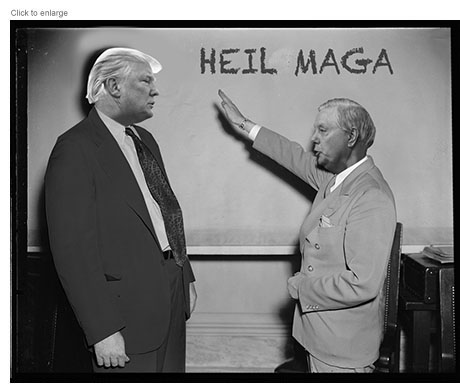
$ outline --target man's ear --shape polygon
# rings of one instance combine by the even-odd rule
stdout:
[[[119,98],[121,94],[120,89],[120,85],[117,79],[113,78],[108,78],[110,79],[106,80],[105,85],[106,90],[109,94],[115,98]]]
[[[347,142],[348,147],[352,148],[357,143],[359,138],[359,134],[358,130],[354,127],[352,127],[352,128],[348,133],[348,144]]]

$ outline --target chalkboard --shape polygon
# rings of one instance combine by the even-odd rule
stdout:
[[[174,28],[168,29],[142,28],[34,28],[27,31],[28,71],[28,246],[41,246],[46,239],[46,227],[43,210],[43,180],[48,157],[58,136],[86,116],[90,107],[84,99],[88,72],[95,58],[103,49],[114,46],[134,47],[151,55],[161,62],[163,69],[157,76],[159,91],[154,117],[141,124],[151,132],[159,143],[172,185],[183,208],[188,246],[208,251],[225,252],[237,248],[256,252],[260,249],[292,249],[296,247],[298,230],[310,207],[314,191],[297,178],[252,149],[250,143],[238,136],[226,122],[219,109],[218,89],[224,90],[250,119],[307,146],[318,105],[333,97],[347,97],[359,102],[370,112],[377,129],[376,142],[369,152],[391,186],[396,198],[398,218],[404,225],[404,244],[451,243],[453,222],[450,30],[446,29],[313,29]]]

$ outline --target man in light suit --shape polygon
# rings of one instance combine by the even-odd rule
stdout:
[[[312,150],[305,150],[298,144],[247,119],[223,92],[219,91],[225,113],[231,123],[249,134],[254,148],[270,157],[305,181],[317,191],[312,207],[301,227],[299,236],[302,261],[301,270],[288,280],[288,290],[291,297],[297,301],[293,325],[293,336],[306,350],[310,372],[373,372],[373,364],[378,357],[380,344],[383,337],[384,292],[383,286],[396,224],[396,214],[394,197],[387,183],[367,152],[375,138],[375,128],[371,117],[361,105],[349,99],[333,99],[319,106],[312,137]]]
[[[153,109],[158,92],[154,75],[162,69],[160,63],[150,56],[136,50],[127,48],[112,48],[103,52],[92,67],[88,81],[87,98],[94,106],[87,117],[59,137],[50,157],[45,178],[46,210],[51,250],[57,271],[66,294],[86,337],[87,344],[94,350],[94,369],[98,372],[185,372],[185,322],[193,310],[196,299],[193,273],[186,252],[181,210],[168,181],[158,145],[150,133],[136,124],[153,116]]]

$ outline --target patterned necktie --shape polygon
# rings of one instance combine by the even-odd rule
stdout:
[[[163,217],[167,237],[173,253],[175,261],[178,266],[182,267],[188,258],[187,256],[182,212],[179,203],[172,190],[155,157],[145,143],[137,137],[130,128],[126,128],[126,134],[132,138],[135,146],[140,164],[148,187],[153,197],[159,206]]]

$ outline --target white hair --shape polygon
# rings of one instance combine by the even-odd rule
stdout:
[[[348,98],[336,98],[331,99],[319,106],[318,111],[328,108],[336,107],[337,111],[337,120],[339,127],[346,131],[350,131],[355,127],[359,133],[359,137],[368,149],[374,142],[376,133],[376,129],[371,117],[365,108],[358,103]]]
[[[132,63],[137,62],[144,62],[148,64],[154,74],[159,72],[162,68],[161,64],[154,58],[138,50],[129,48],[122,48],[118,47],[105,50],[96,60],[89,74],[87,86],[87,93],[86,97],[90,104],[97,102],[101,96],[106,93],[104,84],[109,78],[118,77],[125,77],[130,71]]]

